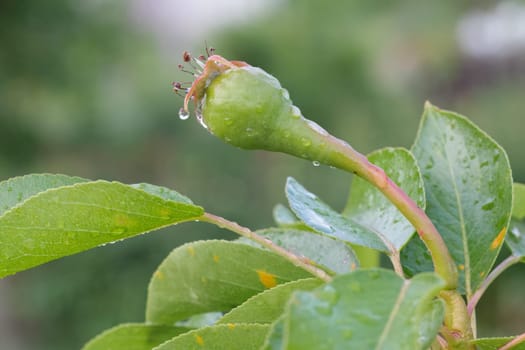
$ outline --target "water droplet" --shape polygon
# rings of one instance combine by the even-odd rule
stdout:
[[[495,163],[497,162],[500,156],[500,152],[497,150],[494,151],[493,162]]]
[[[308,139],[303,137],[301,140],[303,146],[308,147],[311,145],[311,141]]]
[[[492,200],[490,201],[481,206],[482,209],[487,211],[493,209],[495,205],[494,200]]]
[[[249,127],[245,129],[246,135],[250,137],[254,136],[255,134],[256,136],[256,131],[252,128]]]
[[[196,109],[195,108],[195,113],[196,117],[199,122],[204,128],[208,130],[208,127],[204,120],[202,112],[202,107],[204,104],[206,100],[206,96],[204,96],[199,102]]]
[[[181,107],[179,110],[179,118],[182,120],[186,120],[188,119],[190,114],[189,113],[189,112],[185,110],[185,109]]]
[[[318,161],[314,161],[312,162],[313,166],[318,167],[320,166],[320,162]]]

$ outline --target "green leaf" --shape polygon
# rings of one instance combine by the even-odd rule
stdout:
[[[299,220],[291,210],[281,204],[277,204],[273,210],[273,216],[274,220],[279,227],[294,229],[305,231],[313,231],[312,229]]]
[[[398,250],[403,247],[415,231],[412,225],[386,197],[376,188],[366,181],[358,177],[353,179],[349,201],[344,213],[348,217],[371,230],[380,233]],[[414,157],[409,151],[403,148],[385,148],[372,153],[367,157],[370,161],[383,169],[389,177],[409,195],[421,208],[425,208],[425,199],[424,186],[421,174]]]
[[[313,232],[294,229],[273,228],[256,231],[258,234],[267,238],[277,245],[282,247],[292,252],[297,255],[306,257],[315,263],[337,274],[343,274],[354,270],[360,265],[352,249],[344,242],[333,239],[330,237],[321,235]],[[260,246],[253,241],[240,237],[239,241],[252,245]]]
[[[259,349],[264,342],[267,333],[269,329],[269,325],[253,324],[230,324],[226,325],[216,325],[191,331],[181,335],[153,349],[156,350],[227,350],[238,350]]]
[[[379,269],[359,270],[349,274],[336,277],[333,281],[310,292],[297,292],[293,294],[284,317],[284,326],[283,347],[290,350],[299,349],[303,350],[360,349],[387,349],[391,350],[426,349],[433,341],[442,323],[444,312],[443,303],[434,299],[445,284],[438,276],[432,273],[420,274],[410,280],[403,280],[392,271]]]
[[[317,287],[323,282],[314,278],[309,278],[286,283],[264,291],[252,297],[239,306],[235,308],[221,318],[218,322],[219,324],[234,323],[271,323],[278,319],[282,314],[290,296],[295,290],[310,290]]]
[[[5,276],[55,259],[143,233],[181,222],[195,219],[203,215],[203,209],[197,206],[165,199],[117,182],[93,181],[48,189],[30,197],[5,212],[0,217],[0,277]]]
[[[151,323],[162,324],[172,324],[196,314],[214,311],[227,311],[240,304],[252,296],[266,289],[274,287],[278,284],[302,278],[311,277],[309,273],[295,266],[288,261],[272,252],[267,251],[244,244],[225,241],[200,241],[187,244],[177,248],[165,259],[153,275],[149,285],[146,312],[146,320]]]
[[[85,345],[81,350],[106,350],[115,349],[138,350],[150,350],[154,347],[182,333],[189,331],[191,329],[162,325],[150,325],[137,323],[135,324],[123,324],[107,330],[94,338]]]
[[[514,255],[525,257],[525,220],[523,220],[525,217],[525,184],[514,183],[513,187],[514,203],[513,202],[512,218],[509,231],[506,236],[505,241]]]
[[[513,190],[514,200],[512,212],[512,217],[516,219],[521,220],[525,218],[525,184],[518,183],[514,183],[513,186]]]
[[[14,178],[13,178],[0,182],[0,216],[9,209],[21,203],[30,197],[49,189],[63,186],[72,185],[76,183],[90,181],[77,177],[73,177],[57,174],[58,175],[48,174],[33,174]]]
[[[274,207],[273,212],[273,216],[274,220],[278,226],[288,226],[297,224],[299,222],[298,218],[294,215],[292,211],[283,205],[282,204],[278,204]]]
[[[175,325],[177,326],[191,328],[201,328],[206,326],[210,326],[216,323],[219,319],[223,317],[223,312],[209,312],[207,313],[197,314],[192,316],[185,320],[176,322]]]
[[[371,248],[383,251],[389,251],[377,233],[368,229],[356,222],[336,212],[323,202],[315,195],[308,191],[293,178],[288,178],[286,186],[286,193],[291,209],[306,225],[319,232],[336,238],[346,242]]]
[[[493,338],[477,338],[470,343],[476,345],[478,350],[497,350],[504,345],[511,341],[514,337],[497,337]],[[512,350],[525,350],[525,342],[512,347]]]
[[[501,247],[509,221],[512,207],[512,179],[508,159],[504,150],[486,134],[464,117],[451,112],[446,112],[427,104],[413,149],[413,153],[418,161],[424,178],[427,201],[427,213],[442,236],[460,272],[459,290],[469,296],[475,291],[490,270]],[[414,271],[418,271],[418,266],[412,261],[405,261]],[[410,243],[406,249],[415,249]],[[422,253],[417,255],[424,258]]]
[[[285,315],[281,315],[281,317],[272,324],[265,340],[264,344],[261,348],[261,350],[281,350],[285,349],[283,343],[284,345],[284,333],[285,319]]]
[[[170,201],[179,202],[190,204],[194,203],[187,197],[173,190],[169,189],[165,187],[154,185],[146,183],[140,183],[131,185],[133,187],[139,189],[143,191]]]
[[[525,257],[525,222],[513,219],[511,222],[510,229],[506,237],[505,241],[512,252],[513,255]]]

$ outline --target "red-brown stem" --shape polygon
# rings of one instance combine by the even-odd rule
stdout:
[[[447,289],[454,289],[457,287],[458,277],[457,270],[453,260],[443,239],[432,222],[421,208],[395,183],[387,176],[384,170],[370,162],[367,157],[356,151],[348,144],[330,135],[323,135],[325,143],[328,143],[335,152],[330,159],[336,160],[330,164],[345,170],[356,174],[369,182],[386,196],[408,220],[415,228],[419,236],[430,252],[434,265],[436,273],[445,280]]]
[[[468,303],[468,308],[467,308],[469,316],[473,314],[474,311],[477,304],[486,290],[492,282],[508,268],[513,265],[521,261],[523,257],[512,255],[508,257],[497,266],[492,271],[485,279],[480,286],[472,296]]]
[[[525,333],[522,334],[516,337],[510,341],[503,346],[498,349],[499,350],[509,350],[513,348],[513,347],[517,345],[525,342]]]

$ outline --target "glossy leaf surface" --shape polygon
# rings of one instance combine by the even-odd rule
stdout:
[[[511,250],[513,255],[525,257],[525,221],[521,220],[514,220],[514,218],[511,222],[510,228],[505,240],[508,246]]]
[[[17,205],[4,212],[0,217],[0,277],[4,276],[65,256],[181,222],[195,219],[203,214],[203,208],[184,202],[178,202],[160,197],[121,183],[102,181],[79,182],[74,177],[70,182],[78,182],[72,185],[52,188],[36,193]],[[14,192],[18,192],[18,188],[12,187]],[[19,184],[24,188],[28,184]]]
[[[226,325],[216,325],[192,331],[181,335],[153,349],[155,350],[226,350],[239,350],[258,349],[263,345],[269,326],[258,324],[230,324]]]
[[[291,209],[306,225],[319,232],[336,238],[346,242],[371,248],[383,251],[388,250],[383,240],[377,233],[370,230],[358,223],[333,210],[315,195],[308,191],[293,178],[288,178],[286,186],[286,193]]]
[[[73,177],[57,174],[32,174],[13,178],[0,182],[0,216],[9,209],[21,203],[30,197],[49,189],[64,186],[72,185],[76,183],[89,181],[89,180],[77,177]]]
[[[276,244],[290,251],[299,256],[305,257],[319,265],[335,273],[340,274],[347,273],[356,269],[360,265],[352,249],[345,242],[341,241],[309,231],[293,229],[275,228],[271,228],[257,231],[258,234],[267,238]],[[239,241],[250,244],[257,245],[255,242],[242,238]]]
[[[138,350],[150,350],[154,347],[182,333],[189,331],[189,329],[185,328],[160,325],[150,325],[149,324],[123,324],[107,330],[94,338],[85,345],[81,350],[102,350],[115,349]]]
[[[399,211],[379,190],[363,179],[357,177],[353,180],[348,204],[344,214],[369,229],[380,233],[398,250],[403,247],[415,231],[412,225]],[[414,156],[407,150],[403,148],[385,148],[372,153],[367,157],[370,161],[384,170],[388,176],[410,196],[421,208],[425,208],[425,197],[423,180]]]
[[[266,289],[272,288],[281,283],[312,276],[309,273],[293,265],[283,258],[271,252],[240,243],[224,241],[199,241],[183,245],[175,249],[162,263],[153,275],[149,285],[146,312],[146,321],[157,324],[172,324],[196,314],[214,311],[227,311],[240,304],[252,296]]]
[[[519,220],[525,219],[525,184],[518,183],[514,183],[513,186],[514,202],[513,204],[512,217]]]
[[[391,271],[378,269],[358,271],[337,277],[330,283],[322,286],[310,292],[295,292],[290,301],[284,317],[283,348],[307,350],[356,349],[387,349],[391,350],[418,349],[426,349],[433,341],[441,325],[444,310],[443,303],[434,299],[444,285],[443,281],[433,273],[421,274],[410,280],[404,280]]]
[[[313,278],[309,278],[286,283],[264,291],[252,297],[239,306],[227,313],[218,323],[271,323],[278,319],[282,314],[290,296],[294,291],[301,290],[310,290],[317,287],[322,284],[322,281]]]
[[[427,203],[427,213],[444,239],[460,273],[460,291],[469,295],[478,287],[491,268],[503,242],[510,217],[512,201],[512,179],[508,159],[505,152],[498,144],[471,122],[464,117],[451,112],[446,112],[427,104],[413,149],[413,153],[418,161],[424,178]],[[417,272],[419,266],[410,267]],[[408,249],[415,248],[409,244]],[[407,259],[406,263],[414,264]]]

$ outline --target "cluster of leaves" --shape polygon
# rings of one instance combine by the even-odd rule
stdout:
[[[305,263],[321,269],[333,278],[324,282],[285,257],[243,237],[237,241],[200,241],[184,245],[173,250],[153,274],[148,290],[145,323],[119,325],[97,336],[84,346],[85,350],[116,348],[137,349],[337,349],[342,348],[375,349],[425,349],[434,346],[445,316],[444,304],[438,296],[446,283],[432,271],[432,260],[408,221],[371,185],[359,179],[354,179],[348,204],[342,214],[334,210],[290,177],[285,187],[290,209],[280,204],[273,213],[278,226],[254,233],[285,249]],[[507,156],[502,148],[464,117],[427,105],[413,149],[389,148],[370,153],[369,159],[384,170],[430,217],[444,238],[460,273],[459,289],[469,303],[491,277],[490,271],[504,240],[509,244],[514,262],[525,262],[525,223],[525,186],[515,183],[513,204],[513,184]],[[178,223],[202,220],[230,228],[235,226],[212,220],[202,208],[173,190],[149,184],[127,185],[118,182],[94,181],[70,176],[41,174],[14,178],[0,183],[0,278],[52,260]],[[391,259],[395,271],[377,268],[362,268],[351,246],[360,246],[384,253]],[[494,349],[508,342],[510,338],[473,340],[480,349]],[[512,211],[514,220],[507,236]]]

